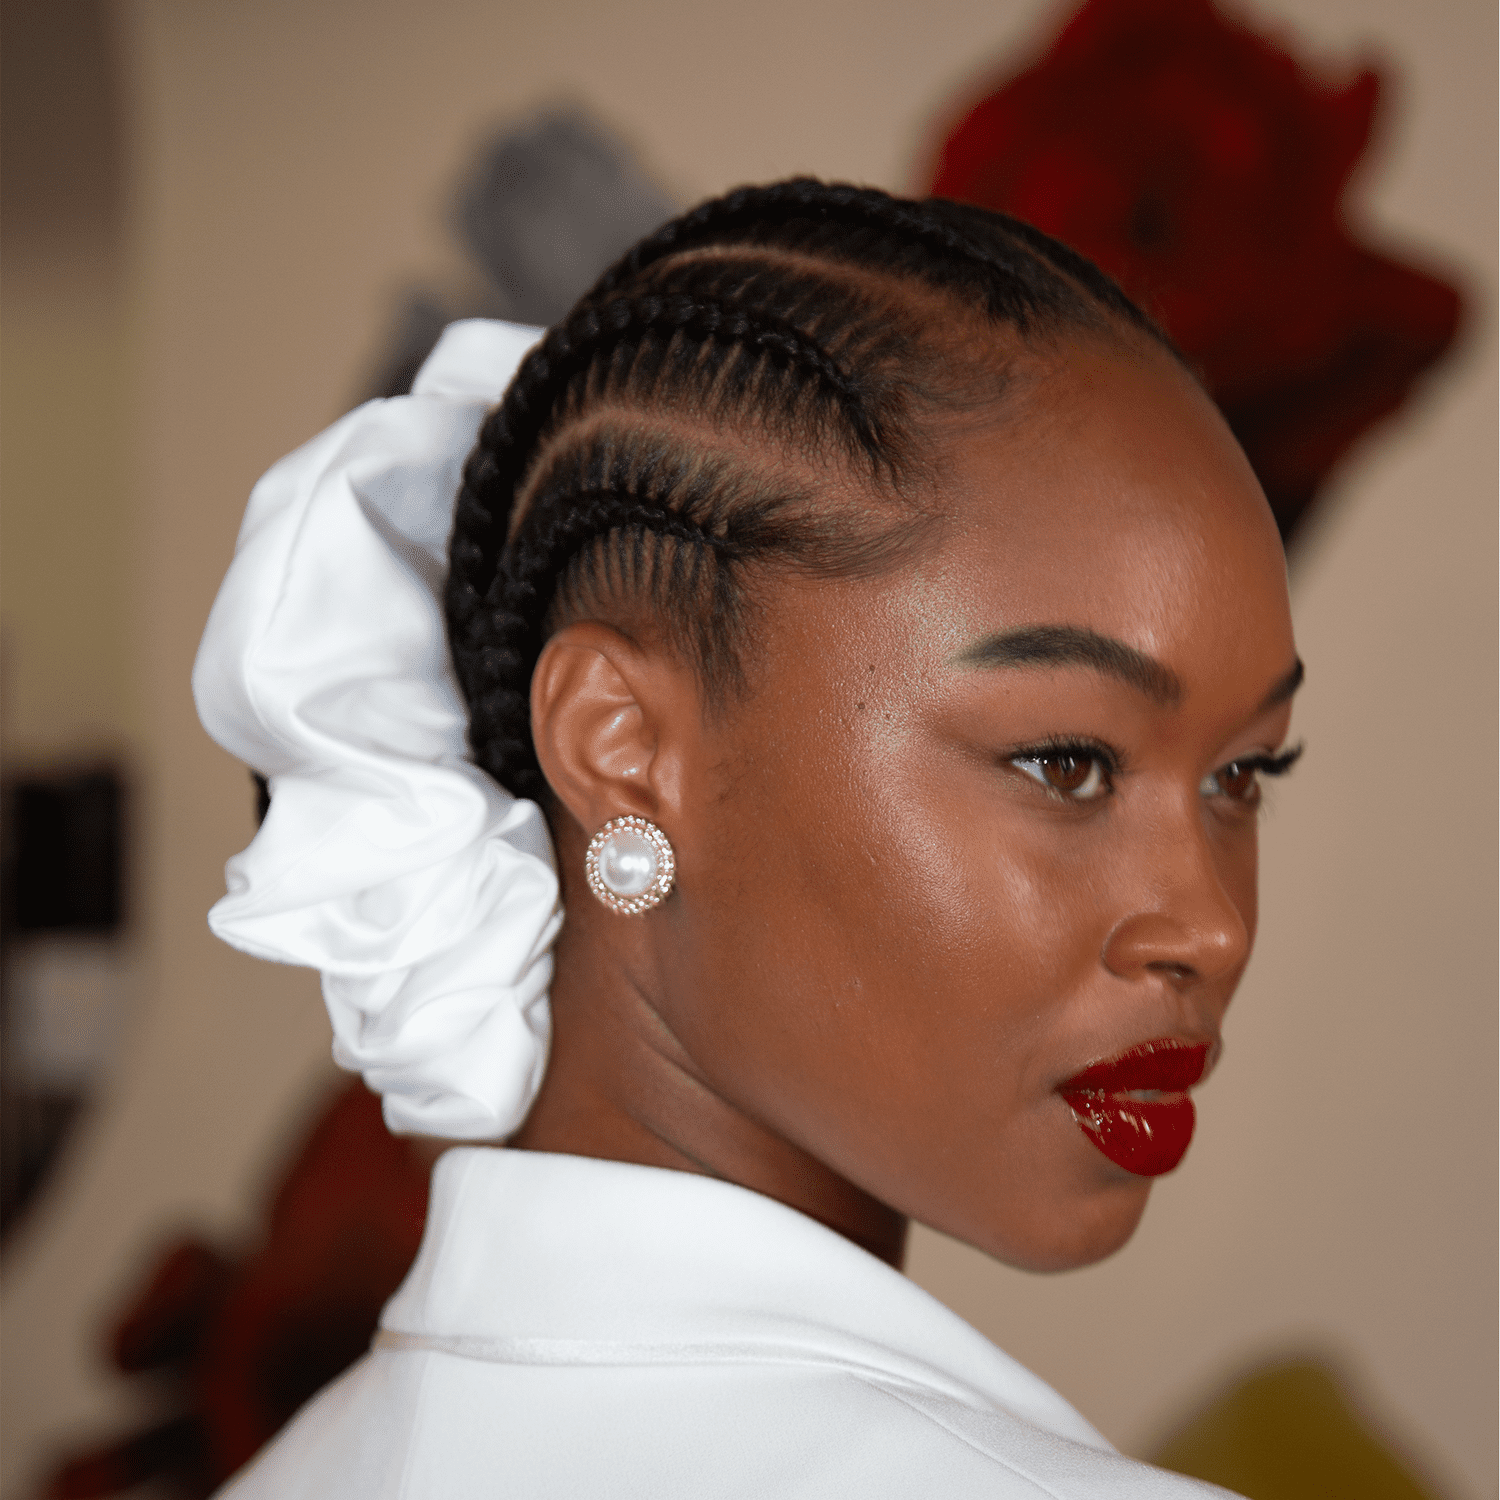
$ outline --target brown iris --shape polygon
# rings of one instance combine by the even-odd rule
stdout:
[[[1069,793],[1079,790],[1088,781],[1094,762],[1094,757],[1062,753],[1037,758],[1037,762],[1048,785],[1059,791]]]
[[[1253,801],[1258,789],[1257,767],[1251,763],[1232,762],[1215,773],[1215,778],[1222,793],[1231,798],[1243,801]]]

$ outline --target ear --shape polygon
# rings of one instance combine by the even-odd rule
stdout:
[[[672,826],[681,802],[685,761],[700,722],[697,682],[692,670],[663,648],[645,647],[597,621],[568,625],[548,641],[539,658],[530,687],[532,732],[540,766],[551,788],[584,830],[590,834],[612,818],[630,813]]]

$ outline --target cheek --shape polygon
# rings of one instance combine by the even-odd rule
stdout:
[[[720,848],[742,859],[739,897],[700,910],[693,994],[713,997],[711,1014],[684,991],[682,1019],[671,1022],[717,1092],[882,1201],[1018,1265],[1049,1269],[1084,1263],[1117,1248],[1133,1226],[1147,1193],[1141,1180],[1100,1184],[1100,1159],[1053,1094],[1060,1049],[1097,974],[1109,912],[1080,841],[1047,839],[1041,820],[1003,816],[1003,807],[947,777],[907,776],[875,758],[880,774],[837,781],[829,774],[803,777],[804,793],[765,804],[764,846],[724,822]],[[722,885],[700,886],[707,902]]]
[[[993,1129],[1046,1093],[1046,1041],[1070,993],[1096,968],[1108,920],[1081,846],[1046,838],[1037,821],[1004,817],[1006,802],[987,769],[944,765],[882,745],[878,731],[851,745],[848,735],[829,736],[818,746],[774,747],[736,765],[732,794],[714,799],[711,869],[684,868],[684,886],[702,894],[694,922],[696,994],[714,991],[716,1017],[687,1016],[694,1054],[728,1091],[803,1135],[833,1124],[866,1132],[894,1119],[936,1135],[970,1132],[980,1120]]]
[[[970,796],[954,786],[891,783],[882,788],[883,801],[871,810],[872,837],[889,843],[889,879],[882,883],[880,908],[848,911],[848,919],[881,926],[903,953],[919,949],[953,987],[950,1006],[993,1022],[1011,1010],[1031,1016],[1096,963],[1104,926],[1095,878],[1079,852],[1013,815],[995,797]]]

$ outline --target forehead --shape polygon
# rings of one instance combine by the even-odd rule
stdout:
[[[1293,656],[1283,553],[1269,508],[1243,454],[1209,399],[1164,350],[1100,345],[1064,348],[1026,372],[1012,398],[987,419],[956,421],[935,442],[934,502],[945,518],[940,540],[922,568],[933,628],[960,651],[981,634],[1036,623],[1081,625],[1115,637],[1176,667],[1186,681],[1199,673],[1203,653],[1258,663],[1263,656],[1282,672]]]

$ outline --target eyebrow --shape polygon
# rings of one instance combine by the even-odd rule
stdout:
[[[1305,679],[1305,665],[1299,657],[1293,666],[1273,687],[1260,704],[1259,711],[1263,713],[1288,701],[1302,685]]]
[[[1033,665],[1082,666],[1115,677],[1167,706],[1181,702],[1183,684],[1173,671],[1155,659],[1118,640],[1081,627],[1065,625],[1042,625],[1023,627],[989,636],[972,644],[956,658],[957,664],[983,668],[1017,667]]]
[[[1176,707],[1185,693],[1179,676],[1163,663],[1117,639],[1081,627],[1065,625],[1026,626],[986,637],[966,648],[954,659],[957,665],[987,668],[1035,666],[1081,666],[1112,676],[1165,706]],[[1287,701],[1300,686],[1306,673],[1300,659],[1272,688],[1258,708],[1262,713]]]

